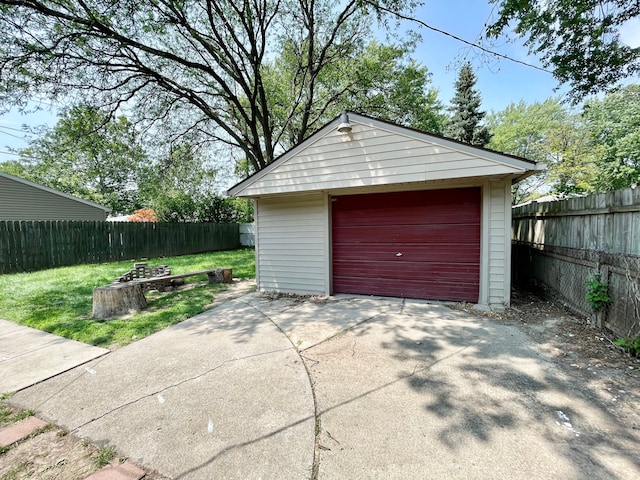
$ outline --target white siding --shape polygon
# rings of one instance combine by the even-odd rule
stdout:
[[[487,264],[488,272],[488,304],[493,308],[500,308],[509,304],[510,274],[510,250],[511,246],[509,238],[510,230],[510,182],[496,181],[489,181],[488,186],[488,196],[489,204],[486,211],[489,217],[485,220],[488,231],[488,260]]]
[[[325,195],[318,194],[292,197],[260,199],[256,202],[256,219],[257,239],[256,256],[258,271],[258,288],[262,290],[311,294],[329,294],[326,265],[329,261],[327,249],[329,231],[327,227],[328,210]]]
[[[497,161],[489,155],[483,157],[476,152],[471,153],[458,149],[371,125],[353,122],[352,134],[345,135],[332,130],[287,158],[242,189],[241,196],[250,196],[330,190],[334,189],[398,184],[497,175],[506,175],[522,173],[522,168]]]

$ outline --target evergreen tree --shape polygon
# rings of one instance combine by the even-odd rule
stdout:
[[[447,126],[445,133],[448,137],[477,146],[484,147],[489,141],[491,136],[487,128],[482,124],[485,112],[480,110],[481,100],[480,94],[474,87],[477,80],[470,63],[466,63],[461,69],[455,84],[456,93],[451,101],[452,106],[448,108],[452,114]]]

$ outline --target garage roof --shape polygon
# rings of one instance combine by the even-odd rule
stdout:
[[[229,195],[253,197],[390,185],[417,184],[438,181],[488,176],[520,180],[542,169],[535,162],[405,127],[352,112],[347,112],[352,129],[349,133],[338,132],[339,116],[299,144],[283,154],[272,163],[228,190]]]

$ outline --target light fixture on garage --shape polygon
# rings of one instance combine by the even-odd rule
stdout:
[[[338,132],[347,134],[351,133],[352,129],[347,112],[342,112],[340,122],[337,129]]]

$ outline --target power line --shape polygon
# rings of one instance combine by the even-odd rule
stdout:
[[[15,131],[23,133],[27,133],[25,130],[19,129],[14,128],[5,126],[4,125],[0,125],[0,129],[3,129]]]
[[[4,135],[12,137],[18,139],[26,141],[27,140],[25,137],[21,137],[10,133],[4,132],[0,132],[0,135]],[[0,128],[2,128],[1,126]]]
[[[0,154],[10,155],[19,156],[20,156],[20,154],[15,152],[6,151],[2,150],[0,150]]]
[[[416,23],[428,29],[449,37],[455,40],[494,56],[508,60],[543,72],[552,74],[553,72],[541,67],[513,58],[507,55],[490,50],[476,43],[470,42],[462,38],[448,32],[432,26],[416,18],[410,17],[373,3],[368,0],[364,0],[364,2],[379,10],[384,11],[393,15],[400,19]]]

